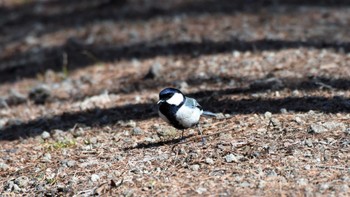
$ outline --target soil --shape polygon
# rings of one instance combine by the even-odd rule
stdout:
[[[350,196],[350,36],[348,29],[350,25],[350,3],[344,0],[324,1],[275,0],[249,1],[176,0],[168,1],[134,0],[40,1],[1,0],[0,5],[0,168],[0,195],[57,196],[304,196]],[[199,136],[196,128],[184,130],[185,139],[181,139],[181,132],[168,125],[158,117],[156,104],[159,92],[166,87],[180,88],[187,95],[197,99],[204,109],[218,114],[216,118],[203,117],[200,122],[205,135]]]

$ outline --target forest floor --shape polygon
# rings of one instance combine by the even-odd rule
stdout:
[[[71,195],[80,196],[102,195],[147,196],[350,196],[350,3],[346,1],[253,1],[235,1],[185,0],[163,1],[140,0],[38,1],[3,0],[0,4],[0,138],[0,196],[14,195],[43,196]],[[185,130],[185,140],[180,140],[181,134],[158,117],[156,106],[159,91],[166,87],[175,87],[199,101],[203,108],[218,114],[216,118],[201,118],[205,141],[198,136],[196,128]]]

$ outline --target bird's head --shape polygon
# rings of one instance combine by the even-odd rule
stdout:
[[[173,88],[164,88],[159,94],[159,99],[158,104],[162,103],[163,102],[167,102],[168,104],[175,105],[180,105],[185,99],[185,97],[181,91],[177,89]]]

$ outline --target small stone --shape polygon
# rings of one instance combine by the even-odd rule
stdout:
[[[97,174],[92,174],[90,178],[91,181],[94,182],[98,181],[100,178]]]
[[[75,137],[75,138],[83,136],[85,134],[85,130],[83,128],[79,127],[79,128],[73,130],[72,133],[73,137]],[[58,136],[62,136],[60,134],[56,133],[55,132],[55,137],[57,135]],[[63,134],[63,131],[62,132]]]
[[[323,133],[327,131],[327,127],[326,129],[323,125],[315,124],[311,124],[313,125],[310,125],[307,131],[309,132],[307,133],[317,133],[315,134]]]
[[[177,135],[178,133],[177,129],[176,129],[173,127],[164,127],[157,129],[157,135],[161,137],[173,137]]]
[[[29,178],[25,176],[21,176],[17,178],[14,180],[14,183],[20,187],[27,187],[29,183]]]
[[[230,163],[233,162],[238,162],[238,160],[236,156],[232,154],[229,154],[224,157],[226,162]]]
[[[323,192],[329,188],[330,187],[328,183],[324,183],[320,185],[319,188],[320,191]]]
[[[266,111],[264,115],[266,119],[270,119],[272,117],[272,113],[268,111],[267,112]]]
[[[261,189],[265,188],[266,186],[266,181],[262,180],[261,179],[258,185],[258,188]]]
[[[27,98],[26,96],[18,92],[18,91],[14,89],[10,89],[9,95],[7,99],[6,100],[8,104],[20,104],[26,102]]]
[[[308,184],[308,180],[304,178],[299,179],[297,180],[297,184],[300,186],[306,186]]]
[[[276,170],[269,170],[266,175],[269,177],[276,177],[278,174],[274,171]]]
[[[93,137],[89,139],[89,142],[92,144],[96,144],[98,141],[99,140],[95,137]]]
[[[45,140],[46,139],[50,138],[50,136],[51,136],[49,132],[45,131],[41,134],[41,138]]]
[[[229,114],[225,114],[225,116],[224,114],[225,118],[230,118],[232,116]]]
[[[323,126],[329,130],[333,130],[337,129],[344,130],[346,129],[346,127],[344,123],[334,122],[336,121],[332,121],[330,122],[326,122],[321,125]]]
[[[206,192],[208,190],[206,188],[200,187],[197,189],[196,188],[196,192],[201,195],[202,194]]]
[[[310,170],[311,168],[311,166],[309,165],[305,165],[304,168],[306,170]]]
[[[68,167],[72,167],[76,165],[76,161],[72,160],[67,160],[69,161],[65,160],[61,163],[63,163],[63,166]]]
[[[16,184],[14,184],[13,187],[13,191],[16,192],[20,192],[21,190],[21,188]]]
[[[45,153],[42,158],[42,161],[45,162],[51,162],[51,154],[49,153]]]
[[[282,114],[286,114],[288,112],[286,108],[281,108],[280,111]]]
[[[238,185],[241,187],[250,187],[251,185],[249,182],[245,181],[241,183]]]
[[[0,163],[0,170],[5,170],[9,169],[9,165],[8,165],[5,163]]]
[[[32,100],[37,104],[44,104],[51,96],[51,92],[50,88],[46,85],[45,84],[41,84],[31,89],[29,93],[29,98]]]
[[[300,94],[301,93],[297,90],[293,90],[295,91],[292,91],[292,95],[295,96],[299,96]]]
[[[210,165],[214,164],[214,163],[213,159],[209,158],[207,158],[205,159],[205,163],[206,163]]]
[[[313,147],[313,143],[311,139],[306,139],[305,141],[305,145],[309,147]]]
[[[216,117],[216,119],[221,120],[221,119],[225,119],[225,115],[222,113],[218,113]]]
[[[193,164],[195,165],[191,165],[190,168],[190,169],[194,171],[198,171],[200,167],[198,164]]]
[[[142,135],[144,133],[142,129],[138,127],[134,127],[136,128],[133,128],[131,133],[133,134],[131,135]]]
[[[235,58],[239,58],[241,56],[241,52],[236,50],[232,52],[233,57]]]
[[[350,128],[347,128],[343,131],[347,134],[350,135]]]
[[[303,124],[303,122],[301,118],[297,116],[296,118],[295,116],[295,122],[297,122],[299,124]]]
[[[270,122],[272,125],[272,126],[276,127],[280,127],[281,125],[280,121],[279,120],[275,118],[271,118],[270,121]]]
[[[309,110],[308,113],[308,115],[315,115],[315,112],[313,110]]]
[[[163,75],[160,74],[162,73],[161,71],[163,70],[163,66],[158,62],[157,62],[153,64],[150,68],[148,72],[145,76],[144,79],[152,79],[159,78]]]

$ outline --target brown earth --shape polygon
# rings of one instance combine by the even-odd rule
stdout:
[[[73,1],[61,0],[38,1],[2,0],[0,4],[0,159],[0,195],[76,196],[104,195],[147,196],[350,196],[350,33],[350,3],[344,0],[324,1],[298,0],[276,1],[236,1],[184,0],[162,1],[136,0]],[[185,141],[180,140],[181,133],[166,124],[158,117],[155,104],[160,90],[166,87],[175,87],[198,100],[205,109],[218,113],[217,119],[203,118],[201,121],[206,141],[202,141],[195,128],[186,130]]]

